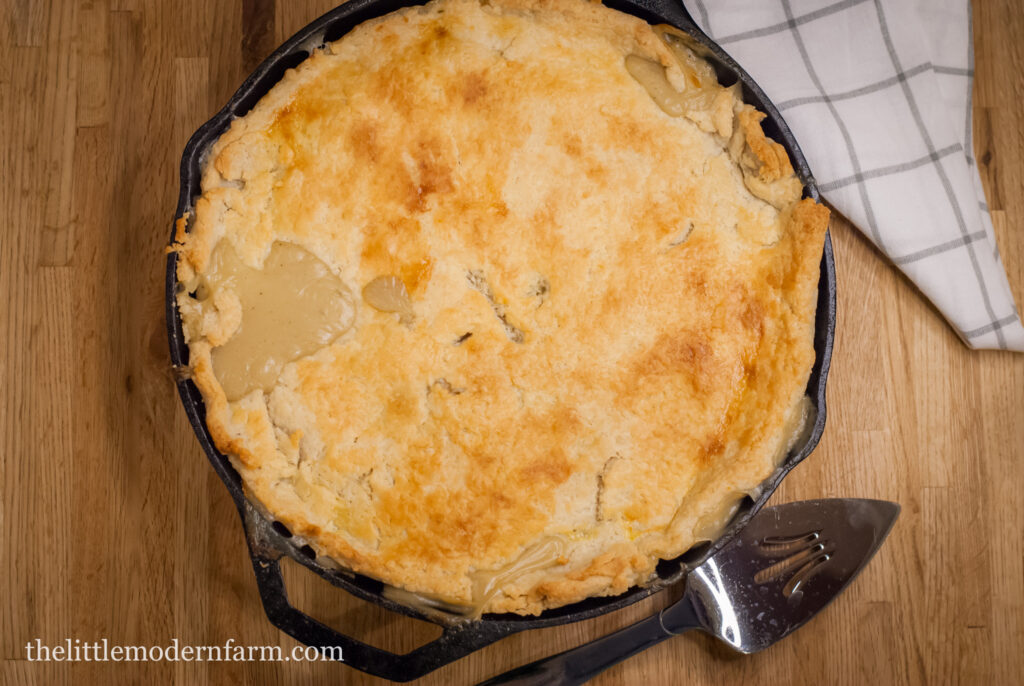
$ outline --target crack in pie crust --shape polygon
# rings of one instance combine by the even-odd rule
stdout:
[[[347,567],[410,592],[479,612],[531,613],[648,582],[657,562],[717,536],[745,492],[756,490],[783,458],[808,410],[802,398],[813,362],[813,323],[827,209],[806,199],[783,148],[763,135],[760,114],[714,80],[712,69],[673,36],[630,16],[581,0],[439,0],[364,23],[290,71],[246,116],[236,119],[209,151],[194,212],[177,224],[179,300],[194,380],[204,396],[209,431],[244,479],[247,495],[316,549]]]

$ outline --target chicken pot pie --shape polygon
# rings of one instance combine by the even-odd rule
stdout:
[[[761,132],[762,114],[742,102],[738,88],[719,86],[712,69],[677,34],[584,0],[436,0],[364,23],[288,72],[248,114],[235,120],[205,156],[201,195],[177,227],[179,306],[210,433],[241,474],[249,497],[322,554],[355,571],[474,616],[486,611],[531,614],[593,596],[617,594],[651,579],[657,562],[719,535],[743,495],[756,489],[780,463],[809,411],[803,397],[814,358],[813,323],[827,209],[805,198],[785,151]]]

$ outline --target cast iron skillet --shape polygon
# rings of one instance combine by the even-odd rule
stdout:
[[[766,502],[783,477],[812,451],[821,436],[825,421],[825,385],[833,342],[835,319],[835,272],[830,238],[826,236],[822,260],[814,342],[816,358],[807,391],[817,411],[813,429],[766,482],[756,498],[746,498],[725,533],[715,542],[697,547],[679,558],[658,564],[655,582],[615,597],[595,598],[545,612],[535,617],[490,614],[476,621],[460,621],[410,608],[383,597],[381,582],[340,568],[321,556],[245,498],[241,479],[226,457],[217,450],[205,423],[205,411],[201,394],[193,383],[183,377],[176,382],[187,414],[210,463],[228,489],[242,518],[261,598],[268,617],[275,626],[309,646],[342,648],[344,664],[397,682],[415,679],[504,637],[520,631],[580,621],[627,606],[681,580],[687,572],[725,545]],[[284,74],[324,43],[336,40],[361,22],[419,2],[415,0],[350,0],[307,25],[281,46],[250,75],[223,109],[196,131],[185,147],[180,168],[180,190],[176,218],[184,216],[200,193],[201,160],[205,151],[227,128],[233,118],[244,115]],[[335,585],[392,611],[443,625],[442,636],[402,656],[363,643],[317,621],[289,605],[278,561],[285,554]],[[768,115],[762,125],[767,135],[784,145],[805,188],[804,196],[819,199],[814,180],[796,141],[775,107],[742,68],[700,30],[678,0],[605,0],[606,5],[656,24],[671,24],[690,35],[704,50],[724,85],[741,82],[744,100]],[[187,368],[189,355],[175,302],[177,254],[169,253],[166,276],[166,314],[172,363],[178,368]]]

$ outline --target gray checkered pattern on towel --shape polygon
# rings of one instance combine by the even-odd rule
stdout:
[[[704,30],[745,67],[776,104],[799,141],[825,199],[864,232],[926,295],[970,347],[1024,351],[1024,332],[1000,257],[973,153],[971,137],[971,95],[973,68],[971,13],[968,0],[684,0],[687,7]]]

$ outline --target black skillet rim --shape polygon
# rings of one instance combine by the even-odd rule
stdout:
[[[277,627],[311,646],[342,646],[345,663],[360,670],[397,681],[412,680],[514,632],[584,620],[625,607],[676,582],[728,542],[767,501],[781,480],[814,449],[823,431],[826,415],[825,388],[834,337],[835,315],[835,269],[830,238],[827,234],[821,264],[815,331],[816,359],[807,388],[817,412],[815,423],[805,442],[794,449],[776,472],[765,481],[757,498],[747,498],[721,538],[659,566],[658,579],[647,587],[636,587],[616,597],[593,598],[531,617],[512,615],[486,615],[479,620],[453,622],[403,606],[381,596],[381,582],[320,563],[311,549],[279,527],[245,497],[240,476],[216,448],[206,427],[203,400],[193,381],[178,377],[177,387],[189,420],[214,470],[227,487],[242,518],[263,604],[270,620]],[[224,107],[193,134],[182,153],[176,221],[188,213],[198,193],[202,155],[236,117],[244,115],[289,69],[304,61],[311,49],[341,37],[357,24],[406,6],[424,4],[417,0],[351,0],[308,24],[272,53],[244,82]],[[333,584],[389,610],[442,625],[443,636],[405,655],[397,655],[359,642],[304,615],[289,604],[277,561],[285,554]],[[809,198],[820,199],[813,177],[796,141],[779,113],[753,80],[726,53],[702,33],[678,0],[606,0],[603,4],[653,23],[669,23],[689,34],[706,49],[721,78],[742,82],[744,100],[768,115],[763,124],[766,134],[784,145]],[[168,253],[165,306],[171,359],[175,368],[188,368],[188,354],[175,301],[177,253]]]

